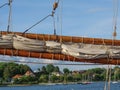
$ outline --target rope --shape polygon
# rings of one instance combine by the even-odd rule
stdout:
[[[113,0],[113,13],[114,11],[113,20],[113,28],[114,30],[113,35],[113,39],[115,39],[117,35],[116,28],[117,30],[117,24],[118,12],[118,4],[119,4],[118,0]]]
[[[7,3],[6,3],[2,5],[0,7],[1,8],[5,6],[9,4]]]
[[[28,31],[33,28],[33,27],[37,25],[49,17],[53,15],[51,14],[48,15],[33,25],[24,31],[22,34],[23,35]]]
[[[59,0],[57,2],[55,1],[53,5],[53,7],[52,14],[50,14],[45,17],[30,27],[23,32],[22,35],[24,35],[24,34],[35,26],[37,25],[46,19],[51,16],[53,17],[54,29],[54,35],[56,35],[55,22],[54,17],[55,11],[58,6]]]
[[[53,23],[54,31],[54,35],[56,35],[56,27],[54,15],[53,16]]]
[[[94,37],[93,40],[92,44],[96,43],[95,42]]]
[[[117,28],[117,24],[118,10],[118,0],[113,0],[114,5],[113,12],[114,12],[113,19],[113,31],[114,29],[113,34],[112,47],[114,45],[114,41],[116,38],[117,34],[116,30]],[[109,66],[108,64],[108,71],[106,75],[108,76],[105,76],[109,78],[107,78],[106,78],[106,82],[107,80],[108,79],[108,90],[110,90],[110,86],[111,78],[111,65]],[[111,60],[113,60],[113,56],[112,58],[111,54],[109,54],[108,59],[109,62],[111,57]],[[104,90],[106,90],[107,88],[106,87],[106,83],[105,86]]]
[[[4,48],[4,55],[6,55],[6,48]]]
[[[31,52],[29,51],[28,57],[32,56],[31,55]]]
[[[62,6],[63,8],[62,4],[62,0],[61,0],[60,7],[60,40],[61,46],[63,41],[62,38]],[[59,3],[59,0],[58,1]]]

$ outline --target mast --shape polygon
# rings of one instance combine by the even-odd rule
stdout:
[[[9,4],[8,2],[9,8],[9,13],[8,20],[7,33],[11,32],[10,31],[11,22],[12,12],[11,14],[12,10],[12,0],[8,0]]]

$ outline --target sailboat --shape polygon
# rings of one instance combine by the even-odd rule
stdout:
[[[35,52],[42,53],[46,54],[47,53],[57,54],[58,56],[59,60],[60,59],[62,58],[59,58],[60,55],[72,56],[73,57],[78,59],[76,60],[83,59],[87,60],[98,59],[105,59],[109,57],[115,58],[116,59],[120,58],[120,41],[118,40],[101,39],[97,38],[90,38],[78,37],[66,36],[56,35],[54,31],[54,35],[48,35],[38,34],[34,34],[26,33],[27,31],[35,26],[48,17],[51,16],[53,17],[56,9],[57,8],[59,1],[57,2],[55,2],[53,6],[54,6],[51,14],[46,16],[46,17],[42,19],[33,25],[29,28],[24,31],[23,33],[21,32],[11,32],[9,31],[10,23],[11,18],[10,17],[11,12],[9,12],[9,19],[7,32],[2,32],[1,31],[2,35],[0,38],[0,47],[1,49],[4,48],[16,50],[22,50],[30,52]],[[11,6],[12,0],[9,0],[9,5],[11,10]],[[48,57],[48,55],[45,55],[44,58]],[[37,35],[39,37],[36,39]],[[114,35],[115,37],[115,32]],[[53,56],[52,58],[54,58]],[[63,58],[64,60],[64,57]]]
[[[61,55],[71,56],[75,58],[71,58],[77,60],[75,61],[80,61],[80,59],[88,61],[96,60],[96,62],[92,61],[95,63],[99,62],[100,63],[105,63],[101,61],[98,61],[101,59],[106,59],[105,65],[106,64],[110,64],[108,63],[113,61],[109,59],[120,59],[120,41],[118,40],[112,39],[114,40],[102,39],[87,38],[81,37],[76,37],[62,36],[56,35],[54,32],[54,35],[45,35],[42,37],[41,37],[42,35],[37,35],[27,33],[26,32],[33,27],[38,24],[45,19],[50,16],[54,16],[54,12],[57,7],[58,3],[55,3],[54,6],[52,14],[49,15],[44,18],[32,26],[24,32],[22,33],[15,33],[10,35],[10,33],[13,33],[13,32],[4,32],[3,32],[1,37],[0,35],[0,45],[1,53],[3,49],[2,48],[6,49],[20,50],[24,50],[30,52],[34,52],[43,53],[41,52],[45,53],[45,55],[44,58],[49,58],[49,56],[47,53],[52,53],[53,56],[54,54],[57,55],[58,59],[61,59],[60,56]],[[115,25],[113,36],[116,37],[116,27]],[[33,53],[38,55],[37,58],[38,58],[41,56],[36,53]],[[39,40],[35,40],[36,38],[36,36],[40,37],[37,39]],[[116,61],[112,63],[112,64],[116,64]],[[9,6],[10,4],[11,6],[11,0],[8,0],[10,1],[9,4],[10,2]],[[26,37],[22,34],[24,34],[26,33]],[[28,56],[27,53],[26,55],[22,55],[24,56]],[[9,23],[8,25],[8,29],[9,31]],[[10,55],[10,53],[7,53],[7,55]],[[63,56],[62,59],[64,59],[65,57]],[[54,59],[54,56],[52,58],[50,57],[52,59]],[[85,84],[89,84],[87,83],[85,82]],[[66,59],[69,60],[69,58]],[[49,39],[47,38],[50,37]],[[17,55],[19,55],[18,53]],[[96,59],[100,59],[98,60]]]

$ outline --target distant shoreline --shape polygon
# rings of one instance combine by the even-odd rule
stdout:
[[[19,86],[17,87],[22,86],[26,86],[39,85],[63,85],[76,84],[83,84],[79,82],[68,82],[66,83],[44,83],[32,84],[12,84],[0,85],[0,87],[6,87]]]

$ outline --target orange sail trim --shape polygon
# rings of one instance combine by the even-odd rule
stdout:
[[[45,34],[37,34],[28,33],[24,34],[24,38],[25,37],[32,39],[36,39],[48,41],[51,40],[55,41],[59,41],[60,43],[60,41],[64,42],[68,42],[81,43],[93,44],[97,44],[104,45],[102,44],[108,45],[112,45],[119,46],[120,44],[120,40],[105,39],[97,38],[92,38],[82,37],[68,36],[53,35]],[[23,34],[20,32],[9,32],[9,34],[12,33],[14,34],[21,35]],[[4,35],[8,34],[7,32],[1,32],[2,35]]]
[[[68,61],[81,62],[96,63],[107,64],[120,65],[120,60],[116,59],[111,59],[109,60],[105,58],[101,59],[81,59],[66,55],[60,54],[45,53],[30,52],[28,51],[20,50],[6,49],[0,49],[0,54],[2,55],[17,56],[25,57],[32,58],[39,58],[48,59],[55,60]]]

